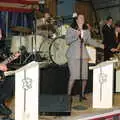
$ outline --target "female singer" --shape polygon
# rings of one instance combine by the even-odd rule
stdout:
[[[93,46],[102,48],[103,50],[103,45],[91,39],[90,31],[85,23],[84,15],[82,14],[75,15],[73,19],[73,23],[71,24],[70,28],[68,28],[66,35],[66,40],[69,47],[66,54],[67,55],[69,71],[70,71],[70,75],[68,87],[68,93],[70,96],[75,80],[79,80],[82,81],[82,87],[80,92],[80,96],[79,101],[84,100],[86,99],[85,94],[85,90],[87,82],[88,76],[88,64],[89,56],[85,45],[88,44]]]

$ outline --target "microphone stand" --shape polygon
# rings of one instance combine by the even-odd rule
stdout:
[[[80,36],[79,35],[80,41],[80,94],[79,95],[81,96],[78,96],[82,98],[82,67],[83,53],[83,47],[84,39]],[[74,109],[81,110],[86,110],[88,108],[82,105],[77,105],[79,106],[75,106]]]
[[[80,96],[78,97],[82,98],[82,66],[83,54],[83,42],[84,42],[83,38],[80,37]]]

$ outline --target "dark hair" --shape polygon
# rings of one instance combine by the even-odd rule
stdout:
[[[78,29],[78,26],[76,21],[77,19],[77,17],[74,17],[71,25],[70,26],[74,29]]]
[[[78,17],[80,14],[78,14],[77,17],[74,17],[71,25],[70,25],[72,28],[77,30],[78,29],[78,25],[76,21]],[[84,22],[83,27],[84,30],[88,29],[87,23],[86,25]]]
[[[106,20],[109,21],[110,19],[114,19],[110,16],[107,16]]]

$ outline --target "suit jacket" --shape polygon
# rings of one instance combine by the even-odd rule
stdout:
[[[81,40],[80,38],[76,33],[75,29],[74,29],[70,27],[70,29],[69,27],[66,33],[66,39],[67,43],[69,46],[68,50],[67,51],[66,55],[68,59],[80,59],[81,57],[80,53],[81,49],[80,48],[81,44],[80,40]],[[96,42],[97,41],[91,39],[90,31],[88,30],[83,30],[83,39],[84,41],[82,45],[82,59],[89,59],[89,55],[87,49],[85,45],[87,44],[97,47],[101,46],[100,45],[100,43]]]
[[[115,32],[113,27],[111,26],[107,26],[109,25],[105,24],[102,29],[103,37],[103,43],[105,47],[105,50],[110,51],[111,48],[115,48],[116,46],[115,40],[116,42],[115,37]]]

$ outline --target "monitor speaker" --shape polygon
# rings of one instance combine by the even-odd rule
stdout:
[[[39,100],[39,112],[42,113],[49,113],[53,114],[52,113],[68,115],[71,113],[71,98],[67,95],[48,95],[42,94],[44,95],[40,95]]]

